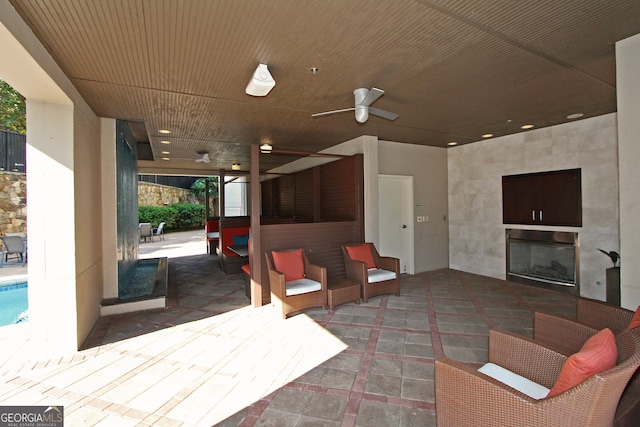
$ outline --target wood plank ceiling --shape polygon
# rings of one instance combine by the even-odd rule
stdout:
[[[527,124],[543,127],[566,122],[568,114],[581,113],[585,118],[616,111],[614,43],[640,32],[640,2],[636,0],[566,0],[544,1],[512,0],[215,0],[51,0],[47,1],[9,0],[98,115],[133,122],[139,139],[149,141],[154,160],[139,162],[141,169],[207,175],[238,161],[245,172],[249,167],[249,145],[269,141],[275,148],[315,152],[361,135],[374,135],[384,140],[441,147],[453,141],[462,144],[478,141],[485,132],[499,136],[523,131],[520,126]],[[312,113],[354,106],[353,89],[376,86],[387,92],[372,106],[400,114],[396,121],[371,116],[364,125],[356,122],[352,111],[313,119]],[[267,64],[277,84],[267,97],[251,97],[243,91],[259,62]],[[265,170],[292,160],[285,156],[261,157],[261,168]],[[195,163],[198,151],[208,152],[212,163]],[[159,129],[170,129],[171,135],[161,136]]]

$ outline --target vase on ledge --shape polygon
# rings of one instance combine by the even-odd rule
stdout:
[[[606,270],[606,301],[608,304],[620,307],[621,303],[620,298],[620,267],[611,267]]]

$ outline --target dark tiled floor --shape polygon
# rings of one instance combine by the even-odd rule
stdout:
[[[467,362],[480,364],[487,361],[488,328],[500,328],[528,336],[532,334],[533,312],[539,310],[575,316],[575,298],[565,294],[449,270],[441,270],[402,278],[401,296],[374,297],[365,305],[346,304],[328,312],[312,309],[305,312],[350,346],[343,352],[220,424],[228,426],[435,426],[434,401],[434,359],[444,356]]]
[[[3,366],[0,385],[0,403],[65,405],[65,420],[71,425],[265,426],[435,426],[434,359],[444,356],[479,365],[487,360],[488,329],[499,328],[531,336],[534,311],[541,310],[575,317],[575,298],[565,294],[451,270],[441,270],[402,278],[401,296],[376,296],[367,303],[339,305],[334,312],[314,308],[284,321],[269,307],[250,309],[241,275],[225,275],[219,270],[215,255],[171,257],[169,264],[170,290],[169,305],[166,309],[101,318],[81,351],[73,357],[10,368]],[[332,347],[325,357],[316,357],[325,347]],[[299,331],[294,341],[290,331]]]

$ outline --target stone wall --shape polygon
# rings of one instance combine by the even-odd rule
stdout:
[[[13,233],[27,233],[26,189],[26,174],[13,172],[0,172],[0,234]]]
[[[143,182],[138,182],[138,202],[139,206],[167,206],[179,203],[192,203],[197,204],[201,203],[193,194],[191,190],[151,183]]]

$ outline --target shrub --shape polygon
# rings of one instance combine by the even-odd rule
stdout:
[[[139,206],[139,222],[151,223],[153,227],[157,227],[160,222],[165,222],[165,230],[190,230],[204,227],[205,206],[195,204],[182,203],[164,207],[150,206]]]
[[[171,208],[176,210],[177,214],[175,228],[178,229],[189,230],[204,227],[205,210],[205,206],[196,204],[179,203],[171,206]]]
[[[145,206],[139,206],[139,223],[151,223],[153,227],[157,227],[159,223],[163,221],[166,222],[165,227],[170,228],[173,223],[174,223],[177,216],[177,212],[169,207]]]

